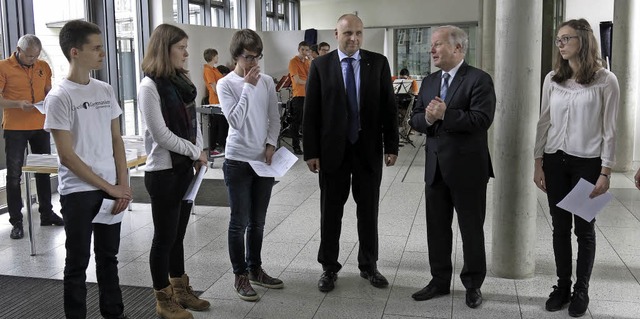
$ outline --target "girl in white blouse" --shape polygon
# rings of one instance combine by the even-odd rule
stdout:
[[[588,290],[595,254],[595,220],[586,221],[556,206],[582,178],[596,185],[589,197],[596,197],[606,192],[609,188],[611,169],[614,163],[616,129],[615,125],[618,111],[619,88],[616,76],[603,67],[604,63],[599,56],[599,48],[591,27],[585,19],[565,21],[559,28],[555,42],[557,49],[555,69],[546,76],[543,86],[540,118],[538,122],[534,155],[535,160],[534,183],[547,194],[553,228],[553,244],[558,282],[546,303],[547,311],[558,311],[570,302],[568,313],[574,317],[582,316],[587,310],[589,301]],[[578,245],[576,281],[571,295],[572,257],[571,232],[573,222]]]

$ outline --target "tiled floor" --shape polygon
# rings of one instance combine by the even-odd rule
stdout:
[[[213,302],[209,312],[194,313],[196,318],[547,318],[568,317],[566,309],[552,314],[544,310],[544,303],[555,281],[549,217],[545,194],[538,192],[538,209],[535,277],[523,280],[499,279],[490,271],[482,289],[485,301],[479,309],[469,309],[464,302],[464,290],[458,277],[461,266],[461,243],[458,236],[455,256],[456,273],[452,294],[429,301],[416,302],[409,296],[424,286],[430,278],[428,270],[422,174],[424,162],[424,149],[404,146],[396,166],[385,169],[382,183],[379,225],[380,233],[380,253],[379,268],[392,284],[386,289],[376,289],[359,276],[357,266],[357,237],[355,227],[354,203],[349,200],[345,213],[341,244],[340,261],[345,265],[339,276],[335,290],[327,294],[317,291],[316,284],[322,269],[315,259],[319,243],[319,193],[316,175],[309,173],[302,160],[275,186],[265,228],[263,260],[267,272],[284,280],[285,288],[281,290],[269,290],[255,287],[262,299],[254,303],[241,301],[232,290],[233,279],[228,258],[226,232],[229,209],[224,207],[197,207],[188,229],[185,241],[186,265],[194,289],[204,291],[203,297]],[[591,303],[586,318],[640,318],[640,193],[631,182],[632,173],[613,175],[611,191],[616,198],[597,219],[598,250],[590,288]],[[29,239],[9,240],[10,225],[7,214],[2,214],[0,221],[0,274],[55,278],[61,279],[64,265],[64,233],[62,228],[36,226],[38,256],[29,256]],[[121,249],[119,257],[121,284],[151,286],[148,263],[148,255],[152,234],[149,205],[136,203],[132,212],[128,212],[123,221]],[[487,221],[485,226],[489,271],[491,267],[492,186],[490,183]],[[221,177],[219,161],[208,174],[212,177]],[[88,272],[89,279],[95,281],[93,261]],[[416,145],[422,144],[422,137],[414,136]]]

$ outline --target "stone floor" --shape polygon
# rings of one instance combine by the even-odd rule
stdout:
[[[284,280],[286,286],[281,290],[256,289],[262,298],[257,302],[246,302],[239,299],[232,290],[233,280],[227,249],[228,208],[197,206],[188,228],[185,240],[186,267],[194,289],[204,291],[203,297],[211,301],[212,307],[208,312],[194,313],[195,318],[548,318],[568,318],[567,309],[552,314],[544,310],[544,303],[555,282],[550,223],[546,198],[542,192],[538,192],[536,270],[534,278],[519,280],[498,278],[491,271],[493,200],[491,182],[488,191],[488,214],[485,228],[489,272],[483,287],[484,303],[476,310],[469,309],[464,302],[464,289],[458,277],[461,267],[461,244],[454,221],[457,240],[453,257],[456,271],[452,294],[429,301],[416,302],[409,296],[429,282],[424,209],[423,181],[424,149],[403,146],[396,166],[384,169],[382,185],[379,223],[380,235],[379,270],[391,281],[387,289],[376,289],[359,276],[357,265],[357,239],[355,223],[354,203],[350,200],[346,207],[341,242],[340,262],[344,264],[335,291],[323,294],[315,288],[322,269],[315,259],[319,243],[319,190],[316,176],[308,171],[302,160],[275,186],[266,222],[263,252],[263,265],[267,272]],[[623,174],[615,173],[612,179],[611,191],[616,197],[597,218],[598,249],[590,289],[591,304],[585,318],[640,318],[640,194],[631,181],[632,173]],[[35,227],[38,255],[29,256],[29,239],[9,240],[10,225],[7,214],[2,214],[0,221],[0,274],[62,279],[64,263],[64,230],[59,227]],[[137,203],[124,217],[119,258],[121,284],[151,286],[148,257],[153,232],[149,205]],[[207,175],[211,178],[221,178],[221,162],[217,161]],[[93,261],[88,271],[88,280],[95,281]],[[413,136],[417,146],[422,145],[423,137]],[[54,201],[59,211],[57,197]]]

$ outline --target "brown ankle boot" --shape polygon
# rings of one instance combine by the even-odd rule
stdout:
[[[189,284],[189,278],[185,273],[181,277],[177,278],[169,278],[172,287],[175,295],[175,300],[179,303],[185,308],[196,311],[202,311],[207,309],[210,307],[210,303],[208,301],[198,298],[194,293],[191,286]]]
[[[175,300],[175,296],[171,285],[170,285],[160,290],[154,290],[155,295],[156,299],[156,311],[159,316],[164,319],[193,319],[192,314],[186,310]]]

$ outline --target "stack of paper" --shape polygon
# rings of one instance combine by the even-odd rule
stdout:
[[[58,167],[58,159],[56,154],[27,154],[26,166],[52,167]]]

